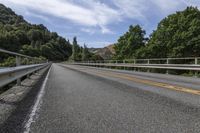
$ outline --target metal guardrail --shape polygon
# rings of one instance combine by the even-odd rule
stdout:
[[[31,65],[25,65],[21,66],[21,57],[25,57],[25,58],[37,60],[37,58],[36,57],[32,57],[25,55],[9,51],[1,49],[0,48],[0,53],[5,53],[7,54],[16,56],[16,67],[1,68],[0,71],[0,87],[2,87],[16,80],[17,80],[17,85],[20,85],[21,83],[21,78],[30,74],[43,68],[48,66],[49,64],[47,60],[46,62],[48,63],[43,63]]]
[[[8,51],[0,48],[0,52],[3,53],[4,53],[17,56],[22,57],[31,58],[35,58],[33,57],[32,57],[25,55],[14,52]]]
[[[147,68],[162,69],[166,69],[181,70],[187,70],[200,71],[200,65],[182,65],[184,66],[172,64],[170,65],[171,64],[166,65],[162,64],[164,65],[152,64],[124,64],[108,63],[110,64],[102,63],[88,63],[90,64],[86,63],[74,63],[72,64],[79,65],[94,66],[101,66],[116,67],[128,67],[143,68]]]
[[[187,58],[168,58],[144,59],[139,59],[121,60],[105,60],[93,61],[79,62],[75,62],[72,64],[79,65],[91,66],[100,67],[112,67],[137,68],[157,69],[166,69],[168,74],[168,70],[188,70],[195,71],[197,75],[200,70],[200,66],[199,61],[200,63],[200,57],[189,57]],[[181,64],[177,63],[179,62],[183,62],[185,61],[187,63]],[[156,61],[157,61],[157,63],[153,63]],[[171,63],[172,62],[174,63]]]
[[[30,74],[43,68],[49,65],[49,63],[45,63],[43,64],[31,65],[21,66],[10,68],[8,68],[0,69],[0,87],[2,87],[8,84],[25,76]],[[21,79],[19,83],[18,81],[18,85],[22,84],[21,83]]]
[[[144,59],[133,59],[117,60],[105,60],[89,61],[83,61],[80,63],[117,63],[115,64],[121,63],[125,64],[127,63],[138,64],[142,63],[143,64],[154,64],[151,62],[156,62],[154,61],[160,62],[158,61],[163,62],[160,64],[173,64],[170,62],[177,61],[191,61],[195,62],[193,64],[197,65],[198,63],[199,60],[200,62],[200,57],[187,57],[183,58],[160,58]]]
[[[15,61],[16,59],[16,66],[20,66],[21,64],[21,59],[22,57],[27,58],[33,60],[35,60],[35,62],[41,63],[37,57],[33,57],[21,54],[14,52],[13,52],[6,50],[0,48],[0,53],[3,53],[15,56],[16,57]],[[47,60],[46,62],[48,62]]]

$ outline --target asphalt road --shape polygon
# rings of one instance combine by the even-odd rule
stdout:
[[[199,79],[157,74],[143,73],[114,70],[103,69],[88,67],[69,65],[53,64],[50,71],[44,90],[40,103],[35,112],[31,121],[26,120],[23,124],[26,125],[30,122],[30,127],[29,127],[31,133],[200,133],[200,81]]]
[[[163,88],[159,86],[147,84],[152,81],[159,83],[161,82],[172,86],[179,86],[182,81],[183,87],[193,90],[197,90],[200,83],[197,79],[187,78],[177,78],[172,76],[168,76],[161,79],[162,75],[158,75],[153,78],[151,74],[144,76],[144,73],[136,73],[116,71],[111,71],[104,69],[96,69],[88,67],[72,66],[68,65],[62,66],[54,64],[51,69],[40,108],[37,112],[34,122],[31,124],[30,131],[33,133],[163,133],[200,133],[200,95],[180,91],[167,88]],[[150,82],[145,83],[141,83],[140,80],[135,80],[142,77]],[[134,80],[130,78],[123,78],[125,74],[131,76]],[[187,80],[184,84],[183,80]],[[117,74],[119,76],[112,76]],[[174,77],[177,80],[173,80]]]

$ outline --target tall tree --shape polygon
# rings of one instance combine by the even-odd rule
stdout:
[[[132,26],[132,25],[129,27],[129,31],[124,34],[124,35],[120,37],[118,41],[115,45],[115,47],[114,47],[116,52],[115,57],[115,58],[120,59],[130,58],[134,58],[136,54],[136,51],[142,47],[144,47],[146,40],[145,35],[145,31],[138,25]]]
[[[28,33],[28,37],[31,42],[31,44],[33,48],[38,47],[38,46],[41,41],[42,39],[43,41],[42,37],[43,37],[41,32],[42,31],[38,30],[31,29]]]
[[[148,52],[147,56],[152,58],[153,57],[185,57],[196,56],[200,56],[200,12],[198,8],[192,7],[186,7],[188,8],[183,11],[181,11],[171,15],[165,18],[159,23],[156,31],[154,31],[146,48]]]
[[[86,45],[84,43],[84,46],[82,52],[82,61],[86,61],[90,59],[89,58],[90,54],[88,49]]]
[[[77,48],[78,43],[77,42],[77,38],[75,36],[73,39],[72,52],[72,58],[75,62],[76,61],[77,55],[78,54],[77,51],[78,53]]]

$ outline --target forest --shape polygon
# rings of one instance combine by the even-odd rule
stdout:
[[[42,59],[47,59],[51,61],[61,61],[72,60],[76,61],[87,60],[99,60],[103,59],[101,57],[90,52],[85,44],[82,48],[79,44],[78,45],[77,39],[75,36],[71,45],[70,41],[60,36],[55,32],[50,32],[45,26],[41,24],[39,25],[31,24],[24,20],[23,16],[17,15],[11,9],[4,6],[4,5],[0,4],[0,48],[34,57],[39,57]],[[14,57],[10,57],[10,55],[2,54],[1,52],[0,61],[5,63],[0,63],[0,66],[13,66],[15,63],[15,59]]]
[[[16,15],[11,9],[4,6],[4,5],[0,4],[0,48],[8,50],[14,52],[16,52],[34,57],[44,57],[50,60],[55,61],[61,61],[68,60],[72,53],[72,47],[69,41],[64,38],[60,36],[55,32],[50,32],[45,26],[41,24],[39,25],[31,24],[24,20],[22,16]],[[4,60],[9,55],[3,55],[1,52],[0,60]]]
[[[151,58],[184,57],[199,57],[200,55],[200,12],[198,8],[194,7],[187,7],[184,11],[180,11],[170,15],[163,19],[158,25],[156,30],[151,34],[149,38],[146,37],[146,33],[144,29],[139,25],[131,25],[126,33],[118,39],[118,42],[114,46],[116,53],[113,58],[116,59],[122,59],[145,58]]]

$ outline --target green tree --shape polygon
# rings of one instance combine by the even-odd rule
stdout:
[[[76,61],[80,61],[81,59],[81,51],[82,53],[81,48],[78,44],[77,39],[75,36],[73,39],[72,52],[72,60]]]
[[[124,34],[124,35],[120,37],[118,41],[115,45],[114,47],[116,52],[115,56],[114,57],[114,58],[119,59],[123,59],[128,58],[126,59],[133,58],[136,56],[136,51],[142,47],[146,46],[145,45],[145,43],[147,39],[145,37],[145,31],[143,30],[142,29],[139,25],[133,26],[132,25],[129,27],[129,31]]]
[[[156,31],[154,31],[147,46],[146,51],[147,52],[146,55],[151,58],[159,57],[185,57],[196,56],[200,56],[200,12],[197,8],[193,7],[186,7],[188,8],[183,11],[181,11],[171,15],[165,18],[159,23]]]
[[[82,61],[86,61],[89,60],[90,56],[90,53],[86,45],[84,43],[84,46],[82,52]]]
[[[41,31],[39,30],[31,29],[28,33],[28,37],[31,42],[32,47],[34,47],[34,48],[38,45],[36,44],[40,44],[38,42],[43,39],[42,36],[43,38]]]
[[[53,61],[62,61],[66,60],[71,56],[72,52],[72,48],[70,42],[61,37],[55,32],[50,32],[44,25],[40,24],[41,25],[31,24],[29,23],[24,20],[22,16],[18,15],[15,14],[11,9],[4,6],[4,5],[0,4],[0,46],[1,48],[15,52],[22,52],[20,53],[26,54],[30,56],[36,56],[38,57],[43,56]],[[6,60],[7,62],[8,55],[4,54],[3,53],[0,57],[0,61]]]

